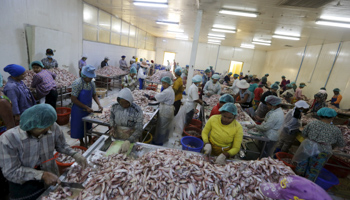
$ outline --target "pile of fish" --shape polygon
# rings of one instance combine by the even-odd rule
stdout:
[[[141,107],[147,107],[149,102],[149,101],[144,95],[146,94],[150,96],[154,96],[158,93],[152,90],[135,90],[133,91],[132,92],[134,100],[134,103],[140,106]]]
[[[198,132],[194,130],[189,130],[191,131],[186,131],[189,135],[197,137],[201,137],[201,132]]]
[[[203,96],[203,101],[205,101],[209,106],[213,106],[213,107],[217,105],[218,102],[219,104],[220,95],[215,95],[217,94],[213,95],[210,97],[209,98],[205,96]]]
[[[51,69],[47,69],[50,71],[55,74],[56,74],[56,76],[55,80],[57,88],[66,87],[70,86],[77,78],[78,77],[74,75],[67,71],[68,70],[57,68],[53,68]],[[36,73],[32,70],[27,70],[25,73],[25,77],[23,81],[24,82],[26,86],[30,88],[33,78]]]
[[[240,105],[240,104],[237,103],[235,104],[237,108],[237,115],[235,119],[240,122],[246,121],[250,121],[250,117],[245,113]]]
[[[341,131],[343,135],[344,141],[345,139],[346,144],[343,148],[339,149],[337,149],[343,152],[343,153],[350,154],[350,128],[348,126],[344,125],[337,125],[337,126]]]
[[[152,76],[147,79],[148,80],[152,82],[160,83],[158,82],[160,82],[160,77],[163,72],[164,72],[166,71],[157,70]]]
[[[142,107],[140,108],[144,111],[142,112],[153,113],[154,112],[154,108],[151,106],[145,106],[147,107]]]
[[[71,193],[70,188],[66,187],[64,187],[58,186],[55,192],[50,192],[48,196],[42,198],[42,200],[51,200],[62,199],[66,199],[71,196],[72,196],[72,191]]]
[[[102,76],[118,76],[125,75],[129,73],[129,71],[124,71],[118,67],[111,66],[107,66],[102,68],[101,68],[97,70],[96,69],[96,74]]]
[[[348,114],[349,116],[350,112],[350,109],[345,109],[347,110],[343,109],[340,109],[336,107],[333,105],[332,106],[329,102],[329,104],[327,104],[329,108],[330,108],[334,109],[337,113]]]
[[[302,120],[302,125],[306,125],[311,122],[317,120],[317,119],[310,116],[304,115],[302,115],[301,122]]]
[[[230,86],[222,85],[221,86],[221,92],[227,94],[232,94],[233,92],[231,87]]]
[[[202,156],[178,150],[170,149],[160,149],[145,154],[137,160],[129,160],[124,154],[117,154],[107,157],[103,157],[92,161],[99,169],[85,169],[85,171],[79,171],[80,167],[75,165],[69,172],[67,182],[84,182],[85,189],[81,191],[77,199],[98,199],[102,200],[113,199],[255,199],[268,199],[263,197],[259,190],[259,185],[264,182],[273,182],[278,183],[279,179],[285,176],[294,175],[293,171],[282,162],[271,158],[264,158],[260,160],[236,162],[230,162],[225,165],[211,164],[210,162],[206,162]],[[89,172],[88,176],[85,172]]]
[[[74,158],[70,156],[64,154],[58,153],[56,160],[57,161],[61,163],[70,163],[75,162]],[[86,151],[82,149],[75,148],[74,150],[81,154],[82,154]]]

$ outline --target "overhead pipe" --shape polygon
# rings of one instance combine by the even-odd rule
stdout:
[[[215,70],[216,71],[217,64],[220,50],[221,45],[219,45],[216,59]]]
[[[300,66],[296,77],[295,82],[297,82],[298,77],[302,66],[305,55],[306,50],[307,48],[307,44],[306,44],[302,58]]]
[[[339,55],[341,46],[342,44],[342,42],[340,42],[338,48],[337,52],[332,65],[331,69],[329,73],[325,84],[324,87],[326,87],[328,83],[330,76],[334,67],[336,61]]]
[[[312,72],[310,76],[310,78],[308,82],[309,83],[311,83],[312,78],[314,74],[316,67],[318,63],[320,54],[323,48],[324,43],[322,43],[320,50],[318,54],[316,62]]]

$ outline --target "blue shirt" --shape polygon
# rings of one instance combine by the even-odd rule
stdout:
[[[208,81],[211,79],[204,74],[202,77],[202,83],[204,86],[207,82]]]
[[[21,81],[17,82],[11,77],[9,77],[6,85],[4,88],[4,94],[11,100],[12,104],[12,110],[14,115],[18,115],[22,114],[25,110],[33,106],[36,102],[32,94],[25,84]]]

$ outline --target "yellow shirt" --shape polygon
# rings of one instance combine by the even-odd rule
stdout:
[[[183,82],[181,77],[180,77],[176,79],[173,84],[173,89],[175,93],[175,101],[181,100],[182,98],[182,94],[184,90],[183,86]]]
[[[227,147],[232,145],[232,148],[230,150],[226,151],[232,156],[238,153],[239,152],[243,137],[243,129],[241,125],[235,120],[231,123],[227,125],[223,125],[221,122],[221,115],[214,115],[209,118],[202,132],[202,138],[204,142],[205,143],[209,143],[209,138],[208,136],[210,131],[210,139],[213,143],[215,145],[222,147]]]

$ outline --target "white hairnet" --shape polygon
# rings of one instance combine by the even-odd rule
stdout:
[[[131,91],[129,88],[125,88],[121,90],[118,94],[117,98],[119,98],[123,99],[127,101],[131,104],[132,104],[134,99],[133,98]]]
[[[309,104],[308,104],[304,101],[302,100],[300,100],[296,102],[295,105],[296,107],[301,108],[308,109],[309,108]]]
[[[192,78],[192,82],[196,83],[201,82],[202,82],[202,77],[200,75],[196,75]]]
[[[279,105],[282,101],[281,98],[277,97],[273,95],[270,95],[266,97],[265,100],[266,102],[274,106],[275,106]]]

